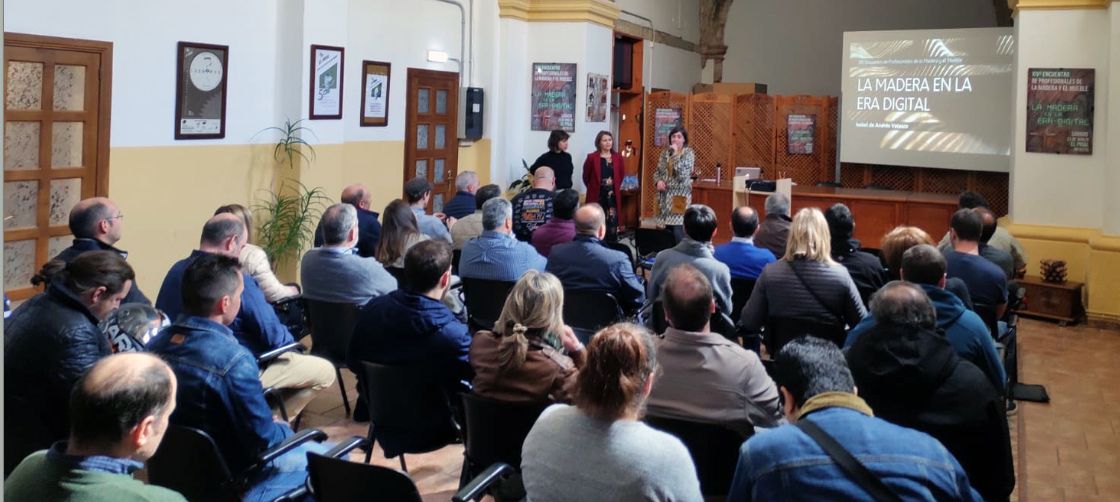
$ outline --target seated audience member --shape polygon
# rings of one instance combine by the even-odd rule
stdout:
[[[511,203],[499,197],[487,201],[483,206],[483,233],[465,244],[460,258],[459,273],[461,277],[513,282],[518,280],[527,270],[543,271],[546,265],[546,259],[538,254],[531,245],[517,240],[512,236],[512,220]],[[547,168],[542,166],[538,171]]]
[[[776,192],[767,197],[765,201],[765,208],[766,214],[755,237],[755,245],[769,250],[776,257],[781,257],[785,255],[792,220],[790,216],[790,202],[789,197],[782,193]]]
[[[192,262],[204,256],[220,255],[238,258],[248,235],[242,220],[233,214],[217,214],[204,225],[199,246],[190,256],[174,264],[166,275],[157,298],[156,306],[176,322],[184,310],[183,285],[184,273]],[[239,309],[235,312],[229,327],[237,341],[255,357],[267,352],[296,342],[286,326],[281,322],[272,306],[268,304],[255,280],[246,273],[239,297]],[[316,392],[330,386],[335,380],[334,366],[324,359],[295,352],[288,352],[281,355],[260,374],[260,382],[266,387],[275,387],[284,390],[284,403],[289,416],[293,418],[310,402]]]
[[[759,224],[757,213],[747,205],[733,210],[731,214],[731,227],[733,234],[731,242],[716,247],[713,255],[715,259],[728,266],[732,278],[754,280],[760,275],[764,267],[770,263],[776,261],[775,255],[767,249],[757,246],[754,241],[755,236],[758,232]]]
[[[446,216],[459,220],[475,212],[476,207],[475,202],[475,194],[480,187],[478,177],[476,173],[472,171],[462,171],[457,175],[455,183],[457,191],[454,197],[444,205],[443,211]]]
[[[531,243],[538,253],[547,258],[552,248],[556,245],[571,242],[576,234],[575,222],[573,220],[574,214],[579,203],[579,193],[571,189],[563,189],[555,192],[553,199],[553,212],[552,217],[548,222],[534,230],[531,237]]]
[[[230,213],[241,218],[248,234],[247,240],[240,254],[239,259],[242,269],[256,280],[268,302],[273,303],[300,294],[300,289],[294,285],[288,285],[281,283],[274,273],[268,257],[264,250],[260,247],[251,243],[253,225],[251,213],[243,206],[239,204],[232,204],[219,207],[214,214]]]
[[[1025,250],[1022,246],[1006,228],[998,225],[989,241],[988,245],[1000,250],[1010,253],[1013,259],[1014,277],[1022,276],[1025,272],[1027,260]],[[969,191],[960,193],[958,208],[965,209],[985,208],[991,210],[988,201],[980,194]],[[938,245],[939,249],[944,253],[952,248],[950,234],[946,233]]]
[[[190,261],[180,275],[181,316],[152,340],[148,348],[169,364],[178,380],[177,408],[170,418],[173,424],[203,430],[211,437],[232,472],[240,472],[251,466],[260,453],[275,446],[294,433],[290,426],[275,419],[264,395],[263,376],[259,371],[255,356],[241,344],[228,326],[236,319],[243,300],[244,286],[252,278],[241,272],[235,254],[206,253]],[[244,500],[273,500],[267,494],[278,495],[301,485],[306,478],[306,451],[320,451],[315,445],[305,445],[285,454],[249,482],[250,488]]]
[[[120,305],[133,284],[134,272],[119,253],[112,251],[87,251],[66,264],[54,259],[48,264],[65,268],[55,273],[47,289],[21,304],[4,323],[4,355],[5,473],[9,473],[19,461],[32,452],[49,447],[54,442],[65,438],[70,430],[68,405],[73,385],[88,368],[112,352],[108,340],[98,329],[98,324]]]
[[[475,394],[497,400],[536,403],[550,401],[570,401],[570,389],[579,367],[583,365],[584,347],[562,319],[564,294],[561,284],[552,274],[528,271],[516,284],[506,299],[502,312],[492,331],[481,331],[475,334],[470,347],[469,360],[474,371],[473,390]]]
[[[451,243],[451,236],[449,230],[456,222],[455,218],[447,218],[446,222],[434,215],[426,214],[426,209],[430,201],[432,188],[431,184],[424,177],[416,177],[405,183],[404,190],[409,205],[417,220],[418,227],[421,232],[431,238],[444,240]]]
[[[982,221],[980,215],[970,209],[960,209],[952,217],[950,223],[950,231],[953,249],[944,252],[947,263],[947,273],[949,277],[959,278],[967,285],[972,301],[978,305],[984,305],[995,309],[997,318],[1002,316],[1007,304],[1007,277],[999,267],[979,255],[980,238],[982,234]]]
[[[647,406],[648,412],[652,415],[728,425],[744,432],[750,432],[753,426],[772,426],[782,417],[777,389],[765,370],[757,354],[718,334],[711,333],[709,321],[716,308],[711,286],[706,277],[690,264],[682,264],[670,271],[664,286],[663,298],[665,314],[669,327],[657,341],[657,360],[663,371],[652,390]]]
[[[960,358],[945,337],[936,332],[936,314],[933,305],[920,287],[910,283],[892,282],[873,296],[871,310],[878,323],[848,349],[847,358],[856,386],[877,417],[901,426],[925,432],[938,439],[958,460],[977,491],[987,500],[1007,500],[1015,484],[1009,433],[1001,396],[982,371],[970,362]]]
[[[599,204],[586,204],[575,213],[575,228],[578,233],[573,242],[555,246],[545,269],[556,276],[567,290],[599,291],[613,295],[626,313],[639,309],[644,300],[644,287],[634,273],[630,259],[623,252],[605,247],[602,242],[606,232],[606,217]]]
[[[422,242],[412,247],[405,256],[404,279],[400,289],[373,299],[361,310],[348,352],[348,366],[355,374],[364,375],[362,361],[394,366],[413,365],[430,366],[450,390],[458,390],[460,380],[469,381],[471,376],[468,354],[471,338],[466,325],[440,301],[451,285],[451,245],[435,239]]]
[[[904,252],[914,246],[922,244],[933,245],[934,241],[927,233],[918,227],[908,226],[898,226],[886,234],[881,241],[881,253],[887,268],[887,274],[890,280],[901,280],[900,271]],[[958,297],[967,309],[973,310],[973,306],[967,285],[959,278],[947,277],[944,289]]]
[[[485,202],[493,198],[501,196],[501,188],[497,185],[492,184],[481,187],[474,195],[475,207],[476,208],[474,212],[458,220],[455,225],[450,231],[453,239],[453,249],[461,251],[466,242],[478,236],[483,232],[482,217],[482,207]]]
[[[743,444],[739,461],[727,501],[734,502],[757,500],[784,500],[795,494],[798,500],[870,500],[869,494],[803,427],[818,429],[829,437],[884,484],[898,499],[909,501],[981,501],[980,496],[971,488],[968,477],[952,454],[939,442],[926,434],[892,424],[873,415],[872,408],[856,394],[856,386],[842,353],[834,344],[814,337],[801,337],[788,342],[776,356],[774,374],[783,398],[784,415],[792,423],[752,437]]]
[[[540,166],[534,171],[531,188],[516,195],[511,201],[513,209],[513,231],[517,239],[524,242],[529,242],[532,234],[535,229],[547,223],[552,216],[554,191],[556,187],[556,179],[553,169],[547,166]]]
[[[379,241],[375,257],[385,268],[403,269],[405,255],[410,248],[420,242],[428,240],[430,237],[420,231],[415,214],[406,202],[400,199],[395,199],[388,204],[383,213],[384,225],[381,239]]]
[[[718,222],[715,214],[709,206],[694,203],[687,208],[683,217],[683,227],[686,237],[674,247],[659,252],[656,256],[646,291],[647,301],[654,302],[661,298],[662,286],[670,271],[678,265],[684,263],[689,263],[706,276],[713,289],[719,311],[726,315],[730,315],[732,292],[730,282],[730,271],[728,266],[716,260],[713,255],[711,241],[717,230]]]
[[[168,502],[186,502],[181,495],[165,488],[146,484],[132,477],[157,450],[168,425],[168,419],[175,408],[176,378],[166,363],[151,355],[137,353],[115,355],[102,359],[77,381],[70,399],[71,429],[68,441],[61,441],[24,459],[4,482],[4,496],[10,500],[83,501],[106,500]]]
[[[352,205],[357,211],[358,216],[359,238],[356,248],[358,255],[364,257],[374,257],[376,252],[381,233],[381,225],[378,220],[379,216],[377,212],[370,210],[372,195],[368,188],[361,184],[355,184],[344,188],[340,198],[341,202]],[[314,246],[318,247],[323,245],[321,222],[316,231]]]
[[[919,286],[931,300],[936,313],[937,329],[944,332],[947,339],[959,356],[972,363],[982,370],[995,388],[1002,393],[1006,390],[1006,375],[988,327],[976,313],[968,310],[954,294],[944,290],[946,263],[943,256],[933,245],[923,244],[911,248],[903,254],[902,279]],[[858,338],[876,327],[879,321],[871,314],[849,332],[845,347],[851,347]]]
[[[327,302],[363,305],[374,297],[386,294],[397,289],[397,281],[373,257],[361,257],[351,252],[358,240],[357,212],[352,205],[339,203],[331,206],[324,212],[320,222],[324,237],[324,246],[310,250],[304,256],[301,263],[301,281],[305,290],[303,296],[307,299]]]
[[[979,255],[997,265],[1005,274],[1008,280],[1013,280],[1015,276],[1014,260],[1011,254],[989,244],[997,228],[998,228],[996,218],[992,211],[984,207],[980,207],[973,210],[981,217],[982,227],[979,250]]]
[[[54,259],[68,263],[78,256],[89,251],[102,250],[115,252],[126,260],[129,252],[113,247],[122,237],[124,215],[113,201],[103,196],[80,200],[70,211],[68,226],[74,238],[71,246],[61,251]],[[151,304],[150,300],[143,294],[135,281],[122,303],[140,303]]]
[[[779,261],[767,266],[759,277],[752,293],[741,313],[740,322],[748,331],[757,332],[773,318],[799,319],[838,325],[856,326],[867,314],[855,285],[846,269],[831,259],[828,226],[820,210],[816,208],[805,208],[798,211],[792,222],[786,254]]]
[[[536,501],[588,500],[643,501],[702,501],[699,483],[689,452],[677,438],[641,423],[643,404],[653,385],[657,371],[656,351],[649,333],[644,328],[630,324],[617,324],[600,330],[592,339],[587,349],[586,363],[577,376],[574,389],[574,405],[557,404],[546,409],[527,436],[522,449],[522,474],[528,499]]]
[[[859,292],[862,302],[866,306],[872,294],[883,286],[887,281],[886,272],[879,258],[869,253],[860,250],[861,243],[852,237],[855,227],[854,218],[849,208],[840,202],[827,209],[824,215],[829,227],[831,239],[831,257],[847,269]]]

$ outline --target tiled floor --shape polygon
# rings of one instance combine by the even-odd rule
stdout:
[[[1120,404],[1120,366],[1115,364],[1120,354],[1120,330],[1108,330],[1085,326],[1061,327],[1053,323],[1023,319],[1020,325],[1020,381],[1045,385],[1052,399],[1049,404],[1020,403],[1020,412],[1011,418],[1013,448],[1016,454],[1018,485],[1011,500],[1064,502],[1120,499]],[[406,456],[410,473],[426,500],[446,502],[457,487],[463,452],[462,446],[454,445],[429,454]],[[306,409],[302,427],[320,427],[334,439],[366,434],[367,426],[345,418],[341,398],[337,388],[332,387],[319,395]],[[385,459],[379,449],[374,451],[373,464],[399,468],[397,460]],[[356,396],[353,376],[344,370],[344,382],[352,403]],[[362,457],[356,452],[351,459],[361,461]]]

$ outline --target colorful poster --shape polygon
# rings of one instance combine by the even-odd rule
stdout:
[[[1095,69],[1051,69],[1029,68],[1028,73],[1026,143],[1026,152],[1086,155],[1092,155]]]
[[[587,96],[587,122],[602,122],[606,121],[608,104],[610,97],[608,86],[608,75],[588,73]]]
[[[787,114],[787,154],[813,154],[813,143],[815,127],[815,115]]]
[[[575,131],[576,71],[576,64],[562,63],[534,63],[532,73],[531,104],[531,129],[539,131],[560,130],[571,132]]]
[[[656,108],[654,118],[655,132],[654,145],[661,148],[669,145],[669,133],[675,127],[682,125],[682,112],[680,108]]]

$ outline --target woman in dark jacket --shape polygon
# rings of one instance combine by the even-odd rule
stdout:
[[[586,202],[600,204],[606,214],[607,229],[606,240],[611,241],[617,240],[618,219],[621,212],[621,187],[622,179],[625,175],[625,168],[622,156],[613,149],[613,135],[607,131],[600,131],[597,135],[595,141],[596,151],[588,154],[583,165],[583,180],[587,190]]]
[[[530,167],[530,172],[535,174],[536,169],[541,166],[548,166],[554,170],[556,181],[556,190],[571,188],[574,169],[571,155],[567,153],[569,134],[562,130],[552,130],[548,142],[549,151],[541,155],[537,159]]]

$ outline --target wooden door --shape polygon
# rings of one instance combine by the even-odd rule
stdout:
[[[15,34],[4,34],[5,89],[4,192],[4,292],[15,302],[36,294],[29,281],[46,261],[71,244],[68,223],[70,208],[81,199],[107,193],[112,43]]]
[[[442,212],[443,204],[455,195],[454,180],[457,174],[458,143],[457,139],[458,87],[459,73],[408,68],[407,84],[406,150],[405,154],[404,177],[406,181],[418,176],[424,176],[433,186],[431,204],[427,209],[431,212]]]

